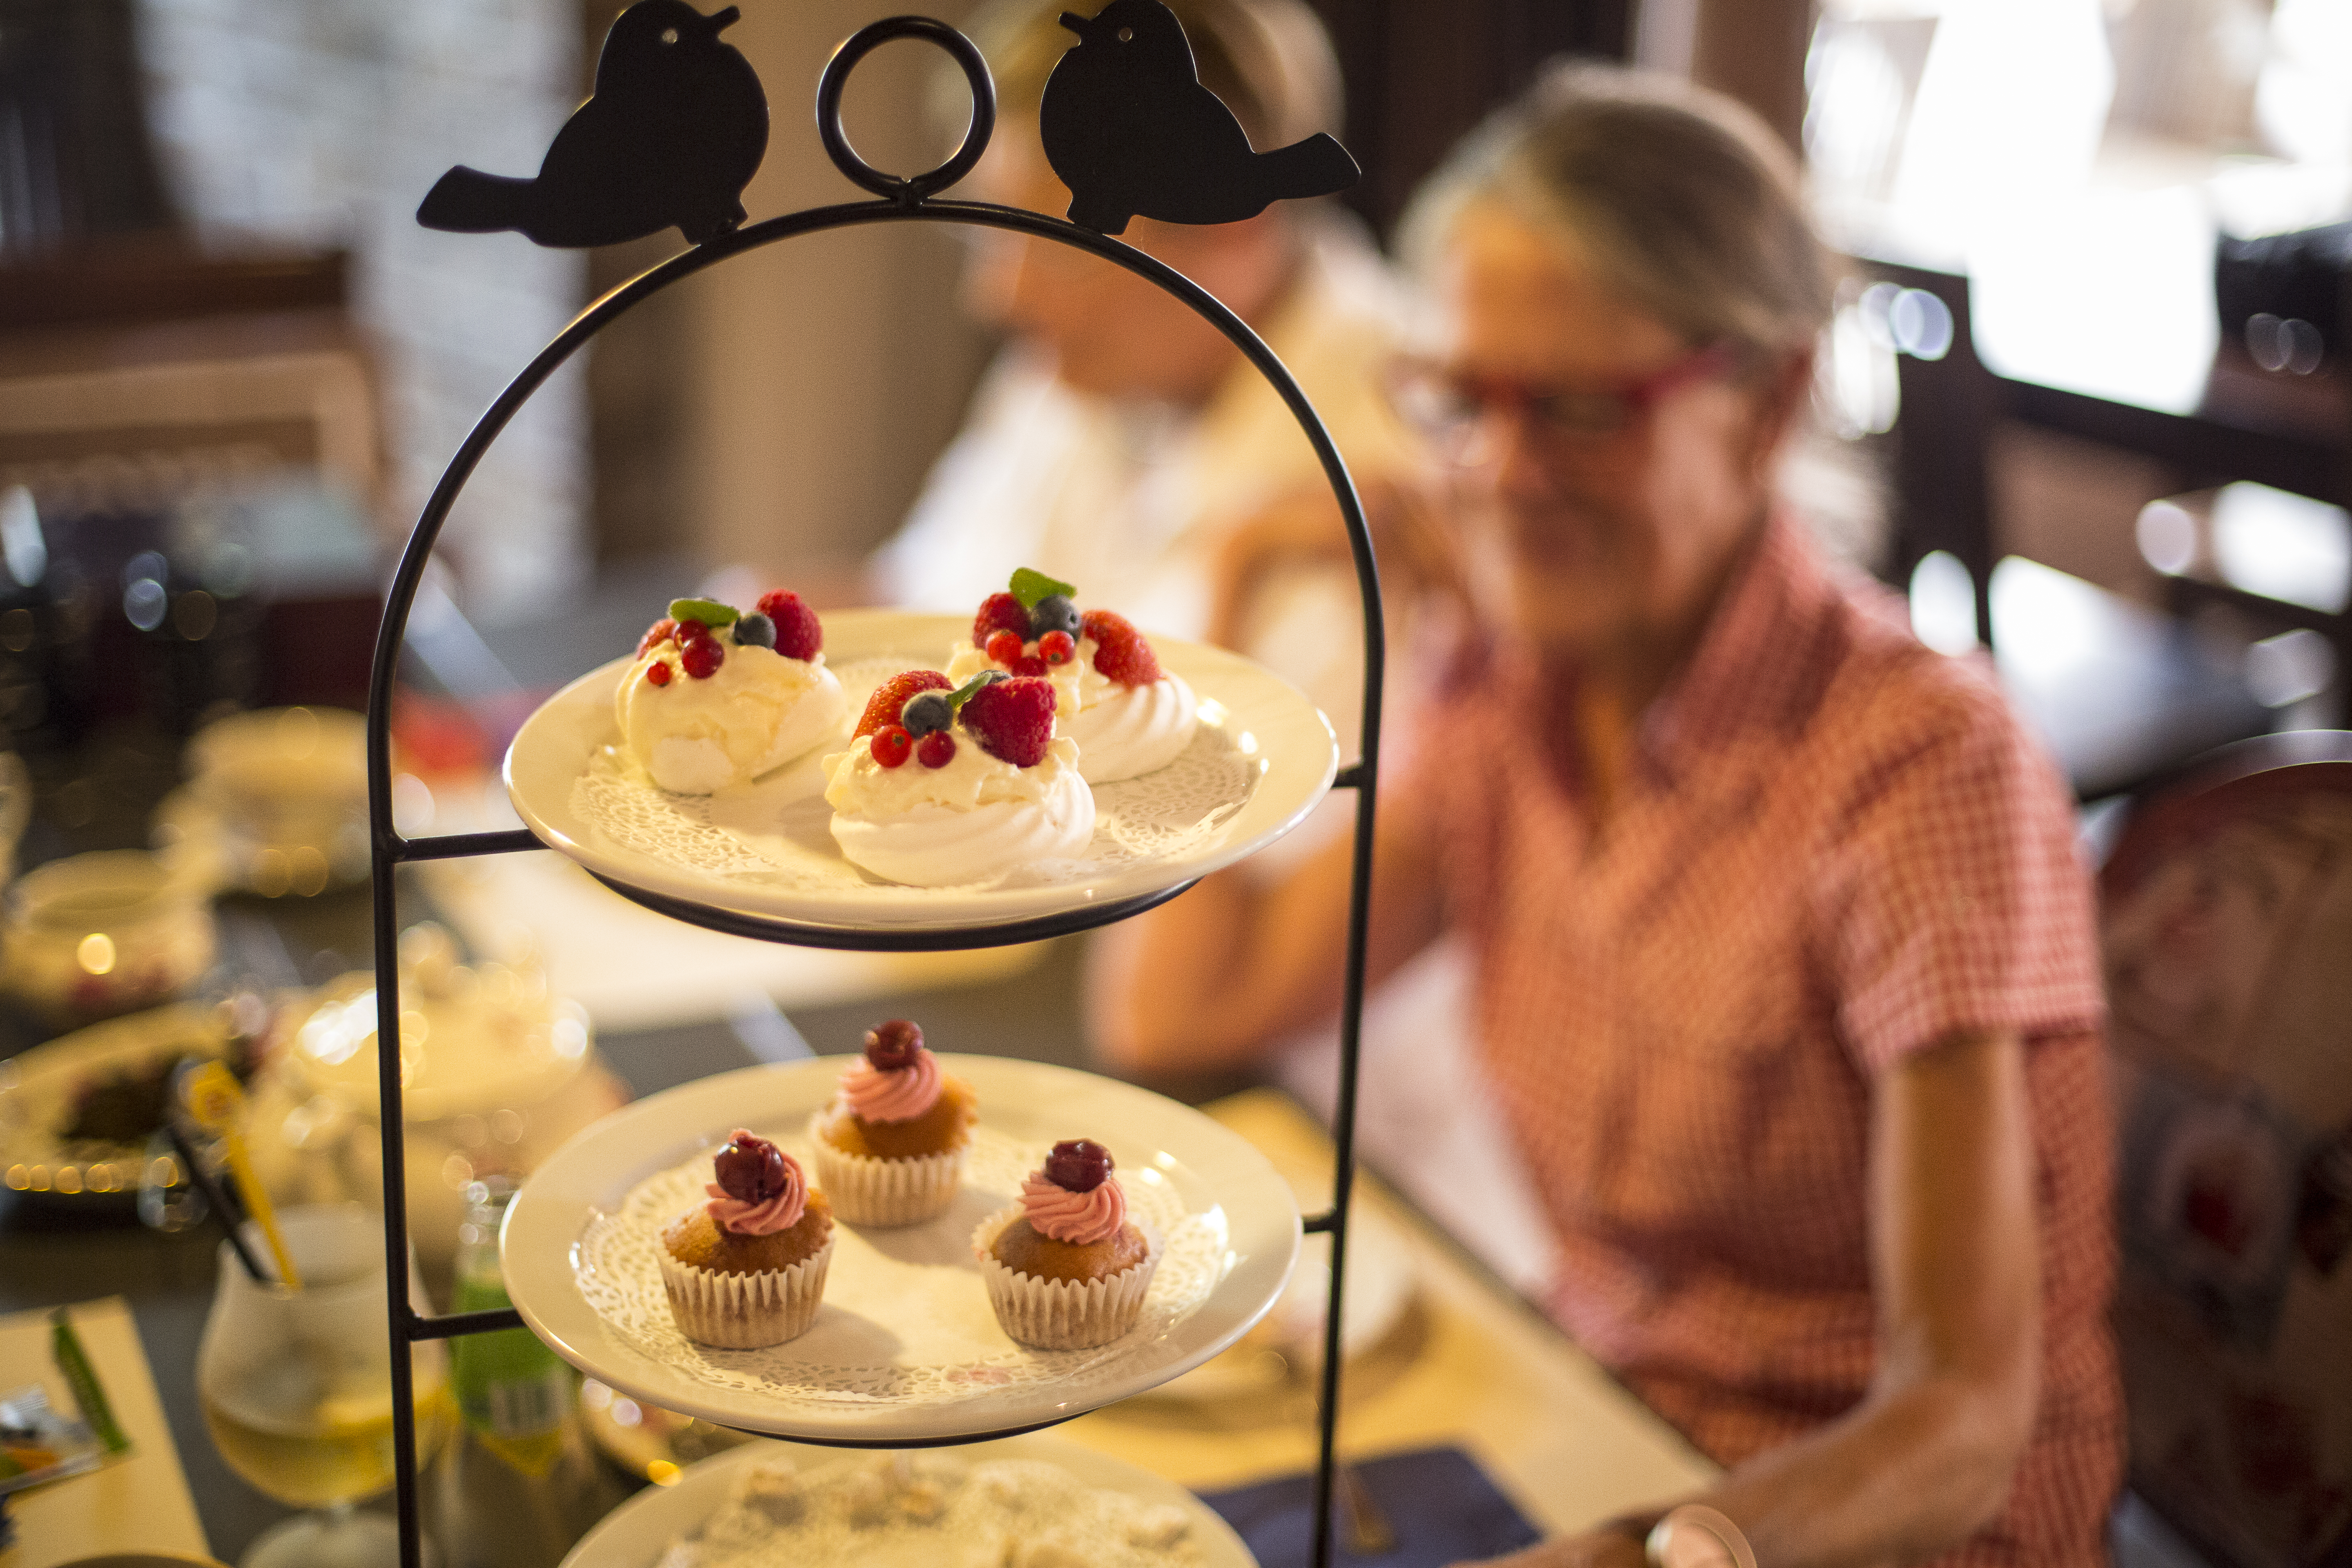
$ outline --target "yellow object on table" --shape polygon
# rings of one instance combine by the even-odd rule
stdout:
[[[1466,1450],[1530,1520],[1549,1534],[1571,1533],[1628,1510],[1686,1495],[1708,1483],[1717,1468],[1535,1310],[1467,1259],[1454,1246],[1378,1183],[1360,1174],[1354,1213],[1374,1209],[1406,1238],[1425,1318],[1414,1355],[1377,1377],[1352,1375],[1342,1386],[1339,1452],[1350,1459],[1423,1447],[1450,1446]],[[1317,1459],[1312,1416],[1251,1424],[1208,1410],[1191,1416],[1160,1402],[1137,1401],[1083,1417],[1060,1429],[1074,1439],[1202,1492],[1226,1489],[1310,1469]],[[1328,1203],[1332,1150],[1324,1130],[1291,1099],[1275,1090],[1255,1090],[1206,1106],[1207,1113],[1252,1142],[1299,1191],[1310,1214]]]
[[[69,1307],[71,1321],[131,1449],[128,1456],[94,1471],[13,1495],[6,1500],[19,1537],[14,1547],[0,1551],[0,1568],[47,1568],[107,1552],[152,1552],[209,1557],[206,1542],[131,1311],[121,1297],[110,1297]],[[68,1412],[77,1409],[69,1387],[51,1359],[52,1316],[47,1310],[0,1315],[0,1389],[42,1384],[54,1408]]]

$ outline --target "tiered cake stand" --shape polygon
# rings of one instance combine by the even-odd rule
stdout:
[[[1282,362],[1230,309],[1181,274],[1131,247],[1071,222],[999,205],[937,198],[975,166],[995,126],[994,89],[978,48],[951,26],[899,16],[863,28],[840,47],[822,74],[816,113],[823,145],[843,174],[879,199],[821,207],[718,231],[599,300],[560,333],[490,405],[450,461],[409,539],[390,587],[373,667],[367,731],[379,1041],[400,1038],[394,873],[401,863],[553,847],[620,892],[668,916],[725,932],[812,947],[899,951],[987,947],[1079,931],[1138,914],[1281,835],[1333,784],[1357,790],[1331,1209],[1301,1221],[1289,1190],[1245,1143],[1195,1111],[1128,1086],[1066,1069],[978,1057],[949,1059],[976,1087],[984,1110],[974,1168],[1022,1159],[1070,1131],[1104,1128],[1138,1207],[1170,1234],[1154,1292],[1169,1299],[1126,1339],[1099,1352],[957,1360],[952,1310],[926,1316],[923,1281],[969,1234],[853,1237],[834,1267],[826,1299],[921,1362],[922,1343],[944,1358],[928,1365],[822,1321],[798,1342],[799,1382],[751,1352],[682,1353],[648,1313],[631,1321],[626,1288],[635,1256],[625,1204],[682,1176],[738,1123],[789,1132],[828,1096],[836,1062],[753,1068],[688,1085],[621,1111],[560,1151],[518,1194],[501,1245],[515,1309],[426,1317],[410,1308],[404,1185],[383,1183],[397,1503],[404,1564],[417,1568],[421,1542],[410,1345],[527,1324],[582,1370],[663,1405],[775,1436],[839,1447],[900,1447],[972,1442],[1039,1428],[1160,1384],[1230,1344],[1274,1303],[1294,1265],[1302,1231],[1328,1233],[1332,1282],[1322,1364],[1314,1568],[1328,1568],[1341,1321],[1384,647],[1375,556],[1357,493],[1330,435]],[[1344,516],[1360,591],[1365,637],[1360,761],[1339,769],[1327,724],[1300,725],[1297,693],[1234,655],[1163,642],[1163,658],[1214,700],[1243,693],[1204,721],[1205,739],[1251,759],[1249,798],[1202,844],[1156,860],[1147,855],[1081,879],[978,893],[809,899],[790,886],[760,890],[629,851],[566,816],[562,771],[609,721],[611,670],[593,672],[550,701],[518,737],[507,775],[526,830],[405,838],[393,826],[389,722],[394,673],[420,576],[454,502],[483,454],[530,395],[584,343],[626,311],[695,272],[768,244],[830,228],[893,222],[957,223],[1006,230],[1091,252],[1159,286],[1223,331],[1283,398],[1316,451]],[[955,156],[931,172],[902,179],[873,169],[850,148],[838,115],[847,74],[874,47],[916,37],[945,49],[964,70],[973,100],[971,126]],[[893,636],[920,634],[936,659],[938,632],[879,616],[837,617],[834,646],[896,655]],[[383,1168],[404,1164],[399,1052],[379,1049]],[[877,1376],[827,1384],[852,1363]]]

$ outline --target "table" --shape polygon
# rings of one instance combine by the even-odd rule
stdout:
[[[1535,1522],[1560,1531],[1702,1485],[1712,1468],[1546,1321],[1369,1177],[1362,1200],[1407,1235],[1424,1294],[1422,1352],[1395,1375],[1371,1380],[1342,1421],[1344,1450],[1359,1456],[1444,1442],[1467,1448]],[[37,1308],[111,1293],[126,1299],[212,1551],[228,1561],[286,1511],[255,1493],[223,1467],[205,1435],[194,1394],[192,1368],[213,1285],[213,1236],[207,1231],[173,1237],[139,1230],[42,1231],[0,1211],[0,1310]],[[983,1050],[1074,1063],[1083,1060],[1075,988],[1080,943],[1049,943],[1034,969],[1004,980],[770,1017],[766,1031],[755,1018],[600,1037],[606,1060],[640,1095],[799,1048],[851,1049],[857,1031],[903,1004],[939,1034]],[[1124,1407],[1087,1416],[1064,1429],[1075,1437],[1202,1489],[1306,1469],[1313,1460],[1313,1429],[1304,1423],[1191,1428],[1160,1412]],[[1266,1150],[1286,1174],[1328,1184],[1328,1146],[1318,1126],[1285,1096],[1260,1089],[1220,1102],[1212,1112]]]

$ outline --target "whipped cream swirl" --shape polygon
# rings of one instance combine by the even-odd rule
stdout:
[[[808,1188],[803,1167],[788,1153],[779,1152],[785,1174],[782,1188],[763,1200],[749,1201],[731,1196],[716,1181],[705,1186],[711,1200],[705,1209],[721,1229],[740,1235],[766,1237],[795,1226],[804,1213]],[[730,1141],[751,1138],[748,1130],[736,1130]]]
[[[1127,1202],[1117,1178],[1108,1175],[1091,1192],[1075,1193],[1049,1180],[1041,1171],[1024,1177],[1021,1202],[1024,1216],[1035,1231],[1052,1239],[1073,1245],[1087,1245],[1107,1240],[1117,1235],[1126,1221]]]
[[[841,1096],[852,1113],[863,1121],[872,1122],[900,1122],[913,1120],[931,1110],[941,1092],[942,1072],[934,1054],[919,1047],[912,1062],[903,1068],[881,1070],[861,1057],[840,1075]]]

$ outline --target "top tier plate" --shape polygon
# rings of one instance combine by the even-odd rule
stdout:
[[[831,837],[819,758],[843,748],[868,694],[887,676],[910,668],[940,668],[971,625],[961,616],[862,609],[825,615],[825,657],[853,700],[840,739],[749,784],[701,798],[657,790],[622,750],[612,698],[630,659],[618,659],[573,682],[540,707],[515,737],[504,770],[511,803],[534,835],[624,893],[679,918],[743,934],[822,946],[920,948],[1016,941],[1108,922],[1157,902],[1260,849],[1295,826],[1331,786],[1339,759],[1331,726],[1303,693],[1249,659],[1207,646],[1153,637],[1160,662],[1194,688],[1202,723],[1191,749],[1168,767],[1138,779],[1095,786],[1098,826],[1086,858],[1017,870],[993,884],[942,889],[907,888],[876,879],[841,858]]]

